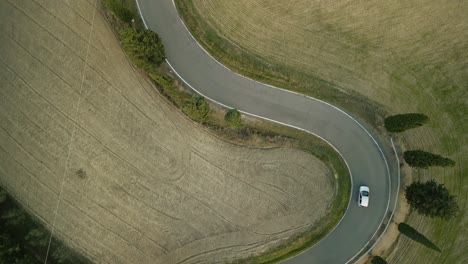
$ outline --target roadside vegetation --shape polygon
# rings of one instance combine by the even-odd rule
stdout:
[[[225,115],[224,119],[229,126],[234,127],[239,127],[242,125],[242,121],[240,112],[236,109],[229,109]]]
[[[161,40],[159,36],[154,32],[150,30],[145,29],[141,30],[129,27],[119,30],[122,46],[125,51],[136,65],[141,68],[145,69],[147,71],[152,71],[153,67],[158,67],[164,62],[165,56],[164,48]]]
[[[452,195],[456,195],[460,213],[446,221],[435,220],[417,213],[410,213],[407,223],[430,230],[428,236],[440,246],[442,253],[430,252],[414,247],[405,240],[399,240],[395,252],[388,252],[387,260],[394,262],[426,263],[430,262],[453,263],[468,256],[464,244],[466,220],[467,184],[463,177],[468,174],[467,159],[468,148],[465,143],[467,138],[467,75],[464,71],[468,53],[466,16],[457,3],[448,4],[430,0],[419,2],[403,3],[386,1],[350,3],[343,1],[316,4],[298,1],[286,7],[272,0],[264,0],[261,4],[245,0],[238,1],[234,4],[227,0],[176,0],[177,7],[185,23],[200,44],[221,62],[237,72],[263,82],[323,99],[347,110],[369,123],[382,133],[390,132],[394,138],[407,152],[404,159],[414,170],[403,169],[421,182],[437,181],[442,182]],[[450,158],[424,151],[419,151],[427,148]],[[442,19],[429,19],[436,14],[442,15]],[[390,116],[394,113],[409,113]],[[450,13],[450,17],[443,16]]]
[[[48,249],[50,236],[50,232],[36,219],[31,215],[6,192],[7,191],[0,186],[0,263],[23,264],[44,263]],[[59,240],[53,237],[50,243],[50,248],[47,263],[55,263],[59,264],[64,263],[74,263],[78,264],[91,263],[87,259],[81,256],[66,246]]]

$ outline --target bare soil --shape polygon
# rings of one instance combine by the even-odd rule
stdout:
[[[98,263],[178,263],[219,262],[265,251],[283,240],[300,233],[324,216],[333,198],[326,193],[334,193],[333,175],[324,163],[308,153],[290,148],[249,148],[220,140],[189,120],[161,97],[147,79],[133,68],[123,53],[102,13],[91,0],[6,0],[0,2],[0,68],[0,183],[68,244]]]

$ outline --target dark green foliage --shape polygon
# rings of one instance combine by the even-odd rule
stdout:
[[[154,82],[158,84],[159,89],[162,94],[166,96],[169,100],[177,106],[177,107],[182,108],[191,98],[187,93],[179,89],[175,86],[174,81],[170,76],[158,74],[154,72],[148,72],[150,77]]]
[[[35,219],[24,211],[22,207],[11,198],[8,195],[4,189],[0,187],[0,198],[2,197],[3,202],[0,202],[0,263],[25,264],[44,263],[45,255],[49,244],[50,232]],[[89,261],[73,252],[58,240],[52,237],[48,259],[48,263],[89,263]]]
[[[3,189],[0,188],[0,204],[4,202],[5,200],[6,202],[7,196],[7,192]]]
[[[45,230],[41,228],[37,228],[35,229],[31,229],[25,238],[27,240],[25,241],[29,241],[31,246],[39,248],[44,248],[47,246],[48,242],[48,233],[43,232],[45,231]]]
[[[238,127],[242,125],[242,121],[240,112],[236,109],[231,109],[226,113],[224,118],[228,125],[232,127]]]
[[[440,156],[441,155],[434,154],[420,150],[412,150],[410,151],[404,151],[404,157],[405,161],[412,167],[425,168],[432,166],[437,166],[446,167],[455,165],[455,161],[451,160],[451,159]]]
[[[449,192],[443,184],[439,184],[433,180],[423,183],[419,182],[415,182],[406,187],[405,194],[407,200],[411,208],[423,215],[433,218],[449,219],[455,217],[459,209],[454,196],[449,194]]]
[[[371,264],[387,264],[387,261],[381,257],[379,256],[374,256],[371,261]]]
[[[433,243],[422,234],[407,224],[403,223],[399,223],[398,228],[399,232],[416,242],[420,243],[425,246],[436,251],[441,252],[441,250]]]
[[[124,49],[135,64],[140,67],[148,71],[152,71],[155,66],[161,65],[165,58],[165,53],[163,45],[161,40],[157,33],[150,30],[138,30],[131,28],[126,28],[120,30],[120,35],[123,49]]]
[[[182,108],[183,112],[192,119],[199,122],[203,122],[207,120],[209,111],[209,106],[204,97],[198,96],[194,96],[187,102],[185,104]]]
[[[104,3],[107,8],[113,13],[123,22],[130,24],[133,18],[134,18],[134,14],[126,7],[124,1],[122,0],[104,0]]]
[[[150,72],[149,75],[151,79],[152,79],[158,84],[164,88],[168,89],[169,88],[174,86],[174,79],[167,75],[162,75],[155,73]]]
[[[418,113],[410,113],[406,114],[401,114],[388,117],[384,121],[387,131],[392,132],[402,132],[409,129],[418,127],[423,125],[429,121],[429,119],[426,115]]]

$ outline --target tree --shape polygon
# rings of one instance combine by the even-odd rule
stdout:
[[[138,30],[131,28],[125,28],[120,31],[120,35],[122,43],[123,48],[128,54],[132,60],[137,66],[141,67],[146,70],[151,70],[152,67],[161,65],[165,58],[165,54],[164,47],[160,38],[158,34],[150,30]]]
[[[374,256],[371,261],[371,264],[387,264],[387,262],[382,257],[378,256]]]
[[[183,112],[189,116],[191,118],[196,121],[202,122],[207,120],[208,115],[209,111],[209,106],[204,97],[200,96],[193,96],[182,108]]]
[[[418,127],[423,125],[429,121],[429,119],[426,115],[418,113],[409,113],[407,114],[402,114],[391,116],[386,118],[384,122],[386,129],[390,132],[402,132],[409,129]]]
[[[451,160],[451,159],[440,156],[441,155],[434,154],[420,150],[412,150],[410,151],[405,151],[404,154],[404,158],[407,163],[412,167],[427,168],[430,166],[440,166],[442,167],[453,166],[455,165],[455,161]]]
[[[226,113],[224,118],[228,125],[232,127],[238,127],[242,125],[242,121],[240,112],[236,109],[231,109]]]
[[[26,242],[28,242],[28,244],[35,248],[42,248],[47,246],[48,244],[48,236],[44,231],[42,228],[34,228],[29,231],[25,238]]]
[[[405,223],[399,223],[398,228],[399,232],[416,242],[420,243],[425,246],[436,251],[441,252],[441,250],[433,243],[422,234],[418,232],[418,231],[407,224]]]
[[[5,200],[6,202],[6,200],[8,196],[7,197],[7,192],[2,188],[0,186],[0,204],[4,202]]]
[[[6,226],[11,227],[15,227],[23,225],[27,222],[27,216],[23,210],[16,208],[12,208],[3,212],[0,218]]]
[[[449,192],[443,184],[439,184],[433,180],[423,183],[419,182],[415,182],[405,188],[405,196],[411,208],[423,215],[433,218],[451,219],[458,213],[459,208],[454,196],[449,194]]]

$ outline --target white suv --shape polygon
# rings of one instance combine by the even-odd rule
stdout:
[[[359,206],[362,207],[368,207],[369,199],[369,187],[365,186],[360,186],[359,189]]]

